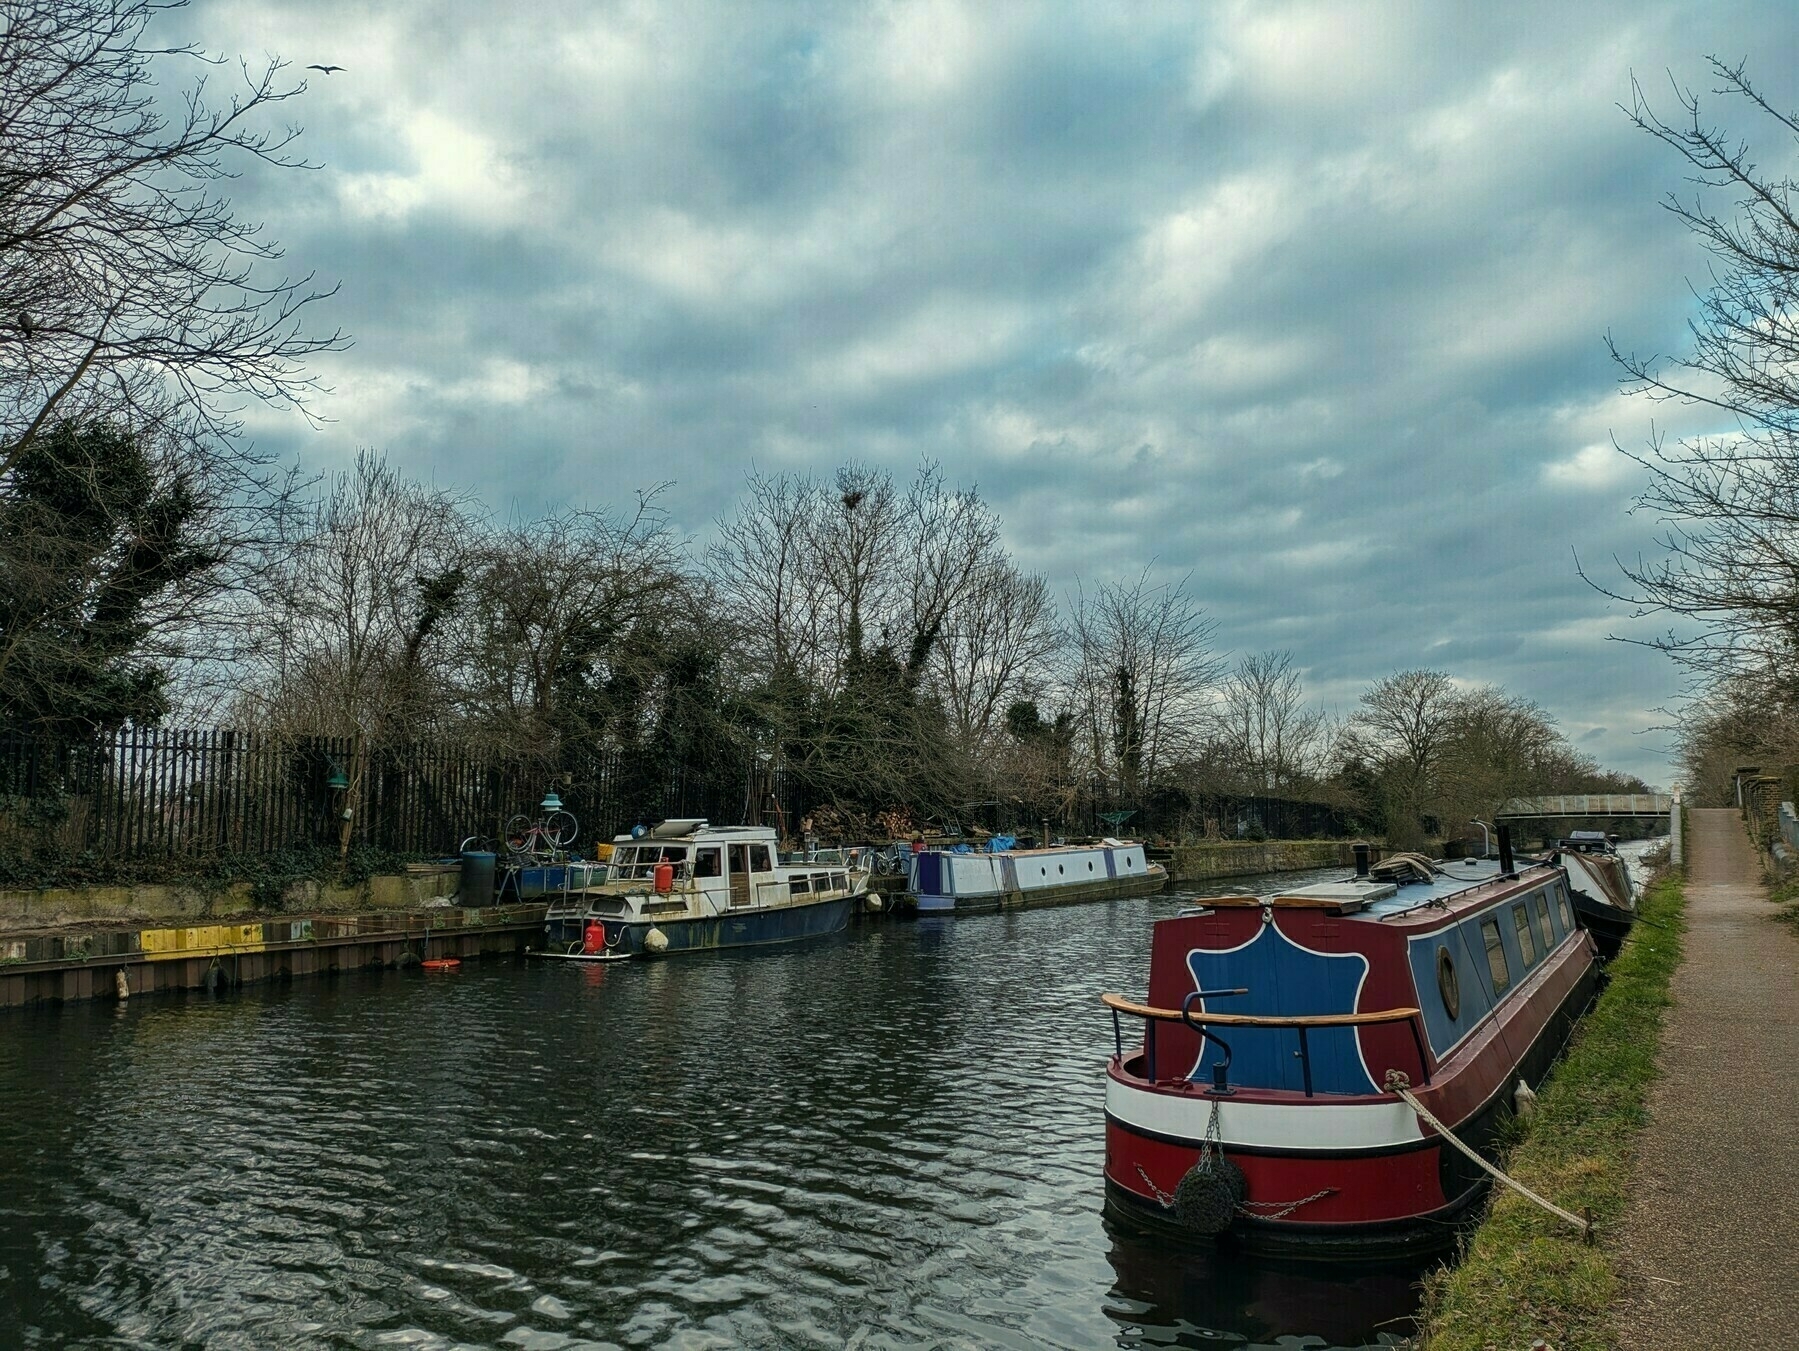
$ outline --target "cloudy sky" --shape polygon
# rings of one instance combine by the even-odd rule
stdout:
[[[474,490],[501,514],[617,500],[663,480],[676,523],[702,541],[750,467],[827,471],[852,456],[904,472],[931,457],[998,506],[1017,556],[1058,586],[1155,570],[1187,581],[1232,650],[1290,647],[1318,698],[1346,707],[1369,678],[1421,664],[1503,684],[1544,704],[1578,743],[1611,765],[1666,782],[1665,736],[1651,730],[1676,681],[1661,658],[1606,639],[1633,626],[1574,572],[1653,548],[1653,522],[1628,514],[1636,478],[1610,440],[1640,446],[1651,423],[1694,431],[1678,411],[1621,397],[1603,336],[1643,351],[1677,351],[1705,260],[1656,202],[1682,183],[1679,163],[1622,115],[1633,72],[1671,116],[1668,73],[1705,90],[1704,56],[1742,58],[1782,104],[1799,103],[1799,16],[1785,3],[1065,3],[663,4],[200,0],[170,23],[211,50],[344,65],[293,105],[317,172],[245,178],[235,200],[286,245],[291,266],[343,283],[328,312],[355,347],[320,363],[329,426],[258,414],[256,438],[322,471],[374,446],[419,477]],[[1792,153],[1731,107],[1710,103],[1781,165]]]

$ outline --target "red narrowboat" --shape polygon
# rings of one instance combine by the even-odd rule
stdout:
[[[1148,998],[1141,1003],[1108,994],[1117,1045],[1106,1081],[1106,1190],[1113,1214],[1188,1237],[1222,1237],[1252,1250],[1354,1256],[1437,1249],[1452,1242],[1457,1224],[1483,1194],[1488,1177],[1392,1089],[1407,1088],[1429,1115],[1488,1157],[1520,1084],[1539,1084],[1597,987],[1598,967],[1593,941],[1577,922],[1564,870],[1539,863],[1483,860],[1436,862],[1404,854],[1366,875],[1271,897],[1228,896],[1204,899],[1153,926]]]

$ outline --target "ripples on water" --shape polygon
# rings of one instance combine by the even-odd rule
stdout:
[[[1113,1037],[1098,992],[1143,989],[1149,920],[1179,903],[1160,898],[1016,914],[871,925],[804,946],[584,970],[490,963],[445,976],[390,972],[204,997],[26,1011],[0,1021],[0,1346],[457,1348],[714,1347],[1356,1347],[1408,1331],[1416,1272],[1398,1269],[1351,1277],[1169,1250],[1102,1223],[1102,1067]]]

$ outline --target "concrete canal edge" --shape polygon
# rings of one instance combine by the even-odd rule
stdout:
[[[410,964],[427,956],[469,958],[521,951],[540,931],[544,906],[460,908],[449,903],[461,879],[457,863],[417,863],[346,884],[296,878],[271,899],[248,882],[201,882],[0,889],[0,1011],[39,1003],[121,998],[167,990],[218,988],[341,971]]]
[[[1640,920],[1610,968],[1608,984],[1541,1091],[1533,1120],[1515,1124],[1518,1138],[1503,1163],[1511,1176],[1575,1214],[1590,1213],[1598,1240],[1589,1246],[1565,1224],[1507,1189],[1499,1189],[1484,1220],[1467,1243],[1461,1261],[1427,1276],[1417,1347],[1422,1351],[1486,1351],[1490,1348],[1527,1348],[1539,1342],[1558,1351],[1608,1351],[1617,1346],[1614,1306],[1622,1287],[1618,1230],[1629,1203],[1635,1155],[1652,1083],[1657,1078],[1660,1035],[1672,977],[1683,956],[1685,877],[1669,871],[1652,883],[1641,902]]]
[[[216,921],[235,916],[255,917],[260,909],[253,885],[247,880],[210,886],[191,882],[31,888],[0,888],[0,935],[67,928],[79,925]],[[417,907],[456,894],[461,876],[459,863],[410,863],[403,872],[374,875],[353,884],[339,885],[308,879],[295,881],[284,888],[276,908],[291,914],[352,913]]]
[[[1261,841],[1213,841],[1173,847],[1168,865],[1171,886],[1210,880],[1353,865],[1353,841],[1344,840]],[[1377,845],[1373,856],[1379,858],[1381,850]]]
[[[437,907],[427,910],[289,917],[241,922],[56,934],[33,939],[0,936],[0,1011],[37,1004],[123,998],[173,990],[227,988],[336,972],[412,965],[428,959],[518,956],[540,937],[546,908],[542,903],[479,908]]]

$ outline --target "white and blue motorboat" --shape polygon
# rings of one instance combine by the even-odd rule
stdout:
[[[964,913],[1114,899],[1160,893],[1169,877],[1164,865],[1148,860],[1144,843],[1106,839],[1094,844],[1059,845],[1032,849],[1004,848],[985,850],[928,848],[912,853],[907,860],[907,893],[920,914]]]
[[[620,835],[614,842],[604,881],[561,895],[547,910],[545,944],[538,956],[595,961],[787,942],[837,933],[846,927],[852,908],[866,897],[870,873],[865,863],[840,854],[786,862],[780,857],[776,831],[764,826],[713,826],[703,819],[668,820],[640,834]]]

